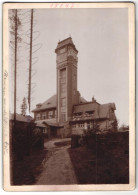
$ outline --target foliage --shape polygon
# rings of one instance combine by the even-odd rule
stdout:
[[[23,101],[23,102],[21,106],[21,114],[24,116],[26,116],[26,112],[27,108],[26,98],[24,96]]]
[[[96,122],[94,126],[92,126],[94,127],[87,130],[84,130],[84,136],[90,136],[94,134],[99,134],[100,133],[100,129],[98,124]]]
[[[20,11],[18,10],[17,14],[18,12],[17,18],[16,15],[16,11],[17,10],[13,9],[9,11],[9,15],[10,29],[10,45],[14,50],[15,48],[14,49],[15,45],[15,38],[16,40],[19,44],[22,40],[22,39],[19,34],[20,29],[21,31],[22,24],[20,19],[18,15],[20,15]],[[16,33],[16,27],[17,29],[17,36]]]
[[[113,131],[117,131],[118,129],[118,120],[116,119],[112,122],[112,126],[111,130]]]
[[[121,131],[129,130],[129,126],[124,124],[123,123],[119,129]]]

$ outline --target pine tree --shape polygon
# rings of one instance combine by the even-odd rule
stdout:
[[[23,102],[21,106],[21,114],[24,116],[26,116],[26,112],[27,108],[26,98],[24,96],[23,101]]]

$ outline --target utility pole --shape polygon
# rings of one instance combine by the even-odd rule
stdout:
[[[30,52],[29,67],[29,77],[28,92],[28,98],[29,112],[30,114],[31,106],[31,78],[32,74],[31,76],[32,68],[32,47],[33,33],[33,9],[31,9],[31,21],[30,36]]]

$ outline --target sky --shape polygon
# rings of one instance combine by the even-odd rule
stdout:
[[[38,9],[34,11],[34,32],[33,51],[38,48],[37,52],[33,53],[33,58],[38,58],[38,62],[33,65],[33,71],[34,75],[32,78],[33,88],[31,109],[34,109],[36,104],[43,102],[56,93],[56,58],[55,49],[57,46],[58,42],[71,36],[74,43],[78,51],[78,89],[82,97],[84,97],[87,101],[91,101],[93,95],[99,104],[111,103],[115,103],[116,107],[116,111],[115,112],[120,125],[125,124],[129,124],[129,55],[128,51],[129,47],[128,42],[128,10],[125,8],[95,8],[79,9],[75,9]],[[25,22],[22,28],[22,34],[23,40],[20,46],[18,54],[19,59],[17,73],[18,74],[17,81],[17,112],[20,113],[20,107],[24,96],[27,97],[28,71],[27,71],[29,64],[27,58],[29,51],[25,43],[30,41],[27,35],[29,31],[29,20],[28,20],[30,12],[28,11],[27,20],[25,18],[25,14],[21,15],[22,19],[28,21],[28,23]],[[13,66],[10,60],[11,73],[10,88],[10,110],[12,113],[13,105]]]

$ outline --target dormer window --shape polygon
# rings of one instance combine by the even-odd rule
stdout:
[[[82,112],[78,112],[80,113],[74,113],[73,117],[76,118],[80,118],[82,116]]]
[[[85,116],[89,116],[88,117],[93,115],[94,113],[94,111],[86,111],[85,114]]]
[[[43,105],[40,103],[35,106],[38,108],[39,108]]]

